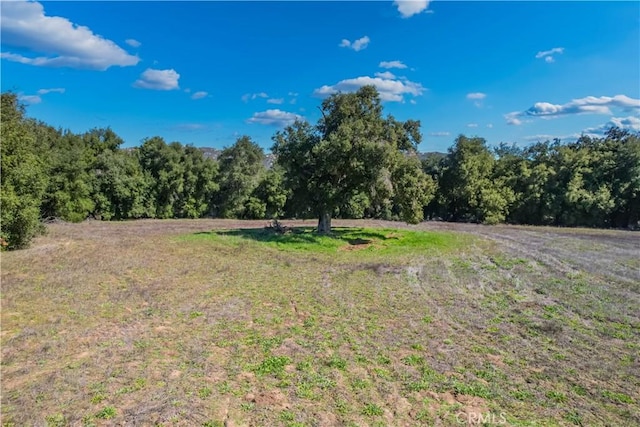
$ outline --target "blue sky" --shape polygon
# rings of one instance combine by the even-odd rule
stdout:
[[[483,136],[492,145],[502,142],[524,144],[556,137],[567,140],[583,133],[598,135],[611,123],[640,132],[640,2],[500,2],[420,1],[328,2],[228,2],[206,1],[193,2],[123,1],[97,2],[1,2],[1,90],[14,90],[28,106],[28,114],[52,125],[78,132],[109,126],[133,147],[144,138],[159,135],[169,141],[220,148],[231,145],[239,135],[247,134],[267,150],[272,146],[271,135],[298,116],[315,123],[319,116],[318,106],[324,97],[338,90],[350,91],[370,82],[379,87],[386,112],[401,120],[419,119],[424,137],[420,151],[445,151],[459,134]]]

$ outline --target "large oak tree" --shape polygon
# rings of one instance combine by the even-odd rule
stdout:
[[[422,170],[416,149],[421,140],[420,122],[411,120],[402,123],[391,116],[384,118],[380,97],[374,86],[366,86],[353,93],[337,93],[324,100],[320,107],[322,117],[314,127],[307,122],[297,121],[275,135],[273,150],[279,165],[284,169],[286,185],[291,191],[292,204],[297,207],[297,211],[315,215],[318,219],[318,233],[327,233],[331,232],[331,219],[335,211],[355,197],[368,196],[370,200],[379,200],[381,196],[395,200],[399,217],[408,222],[419,222],[423,217],[423,206],[428,203],[434,189],[431,179]]]

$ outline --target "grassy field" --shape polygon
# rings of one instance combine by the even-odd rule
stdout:
[[[420,425],[609,426],[640,426],[640,235],[629,232],[433,223],[416,226],[374,221],[338,221],[334,237],[319,237],[311,231],[312,222],[284,221],[297,230],[281,236],[264,229],[265,221],[150,221],[56,224],[28,250],[2,254],[2,410],[2,426],[148,426],[416,426]]]

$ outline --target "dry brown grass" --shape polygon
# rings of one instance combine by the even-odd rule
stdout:
[[[369,250],[327,252],[285,252],[249,239],[193,234],[214,229],[265,226],[266,221],[193,220],[56,224],[28,250],[2,254],[2,425],[289,425],[453,425],[476,414],[504,415],[508,425],[640,425],[640,295],[638,269],[638,233],[433,223],[410,226],[373,221],[336,221],[336,225],[460,231],[469,236],[455,252],[435,249],[379,256]],[[314,226],[313,221],[284,221],[289,226]]]

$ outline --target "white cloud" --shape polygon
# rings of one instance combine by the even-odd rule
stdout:
[[[246,122],[251,124],[255,123],[259,124],[276,126],[279,127],[283,127],[291,124],[298,119],[302,119],[302,116],[298,115],[294,113],[287,112],[277,109],[270,109],[263,112],[254,113],[252,117],[246,120]]]
[[[428,8],[430,1],[428,0],[394,0],[394,3],[397,7],[402,17],[407,18],[420,13],[424,11]]]
[[[400,61],[394,60],[396,61],[383,61],[379,63],[379,67],[388,69],[392,68],[405,69],[408,67],[405,64]]]
[[[412,82],[407,80],[401,81],[381,78],[377,77],[373,78],[368,76],[364,76],[355,78],[343,80],[334,85],[330,86],[326,85],[314,91],[314,95],[319,96],[327,96],[339,92],[353,92],[366,85],[374,85],[377,89],[380,95],[381,100],[388,101],[403,102],[405,94],[415,96],[421,95],[425,89],[418,83]]]
[[[20,94],[18,97],[19,100],[27,104],[33,105],[38,104],[42,102],[42,96],[51,93],[58,93],[62,94],[66,92],[64,88],[45,88],[37,90],[37,95],[30,95]]]
[[[493,124],[490,123],[485,126],[488,128],[493,128]]]
[[[522,124],[524,122],[517,117],[522,113],[517,112],[513,112],[505,115],[504,116],[505,119],[507,124],[510,125],[518,126]]]
[[[546,102],[538,102],[528,109],[521,112],[512,112],[505,115],[508,124],[518,125],[522,123],[521,117],[534,117],[551,118],[568,115],[577,114],[612,114],[611,108],[616,108],[625,111],[636,110],[640,109],[640,99],[634,99],[624,95],[617,95],[612,97],[602,96],[600,97],[588,96],[584,98],[575,99],[565,104],[553,104]]]
[[[388,71],[384,71],[386,72],[377,72],[376,71],[375,76],[383,79],[395,79],[396,77],[394,74]]]
[[[488,96],[484,93],[477,92],[473,93],[468,93],[466,96],[467,99],[474,100],[482,100]]]
[[[170,90],[179,89],[178,81],[180,76],[174,69],[163,70],[147,69],[141,74],[141,78],[135,81],[133,86],[140,88],[156,90]]]
[[[470,128],[477,128],[478,126],[478,124],[476,123],[468,123],[466,126]]]
[[[128,39],[124,41],[126,42],[125,43],[129,44],[128,45],[133,47],[136,48],[140,46],[141,46],[141,42],[138,41],[134,39]]]
[[[284,103],[284,99],[282,98],[272,98],[267,100],[267,103],[271,104],[275,104],[279,105]]]
[[[450,136],[450,132],[444,131],[440,131],[438,132],[433,132],[429,133],[429,136],[438,137],[445,137]]]
[[[86,69],[105,70],[112,66],[134,66],[141,60],[137,57],[129,54],[113,42],[95,34],[87,27],[75,24],[62,17],[45,16],[43,5],[37,2],[15,1],[2,2],[2,12],[0,16],[0,33],[3,45],[29,50],[38,56],[26,56],[9,52],[1,52],[0,57],[11,61],[38,66],[82,68]]]
[[[41,89],[36,92],[40,95],[42,95],[50,93],[65,93],[65,89],[63,88],[51,88],[49,89]]]
[[[474,92],[476,93],[467,93],[466,98],[470,100],[474,100],[474,105],[480,109],[483,105],[482,101],[488,96],[484,93],[478,92]]]
[[[355,51],[359,51],[365,49],[368,45],[371,39],[367,36],[363,36],[363,37],[352,42],[346,39],[343,39],[339,45],[341,47],[349,48]]]
[[[585,129],[584,133],[591,134],[602,135],[612,127],[618,127],[618,128],[632,131],[636,132],[640,132],[640,117],[633,116],[617,118],[619,117],[613,117],[606,123],[600,126],[592,128]]]
[[[411,99],[409,102],[414,105],[418,103],[417,102],[415,99]]]
[[[288,92],[288,96],[297,97],[299,94],[295,92]]]
[[[195,100],[204,98],[208,96],[208,92],[204,91],[197,91],[191,95],[191,99],[193,99]]]
[[[541,51],[537,53],[535,57],[538,59],[544,58],[545,62],[550,63],[555,62],[554,55],[559,54],[563,54],[565,48],[561,47],[557,47],[546,51]]]
[[[41,97],[37,95],[19,95],[18,98],[21,101],[27,104],[28,104],[32,105],[41,103],[42,101]]]
[[[261,93],[254,93],[252,94],[248,93],[243,95],[241,99],[246,103],[250,100],[254,100],[258,98],[269,98],[268,94],[264,92],[259,92]]]

